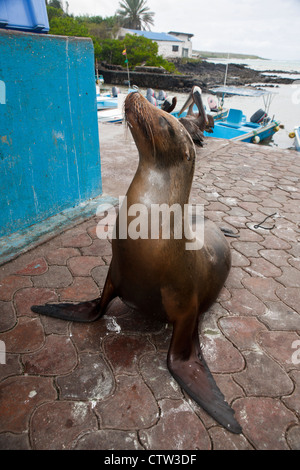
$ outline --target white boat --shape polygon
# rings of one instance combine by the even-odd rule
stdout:
[[[120,93],[118,89],[117,90],[117,107],[111,108],[101,108],[101,110],[98,109],[97,116],[98,114],[98,121],[100,122],[113,123],[118,123],[123,121],[124,117],[124,112],[123,110],[124,106],[124,102],[126,98],[127,94],[137,91],[137,87],[133,86],[133,87],[128,89],[128,93]]]
[[[116,108],[118,109],[110,109],[102,110],[97,112],[99,122],[113,123],[117,123],[122,122],[124,117],[122,109]]]

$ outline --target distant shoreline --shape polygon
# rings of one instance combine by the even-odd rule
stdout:
[[[138,70],[130,71],[130,75],[131,83],[136,85],[141,88],[152,88],[166,90],[176,92],[189,92],[194,85],[200,86],[204,92],[208,92],[214,87],[219,86],[224,84],[226,64],[213,62],[194,60],[188,61],[173,61],[179,74],[169,74],[164,71],[157,68],[149,67],[139,67]],[[261,71],[255,70],[243,64],[229,63],[228,68],[226,81],[226,85],[242,86],[254,84],[260,84],[260,86],[275,87],[281,84],[291,84],[295,79],[277,76],[276,73],[286,73],[282,71]],[[111,65],[103,62],[98,65],[98,73],[104,76],[105,83],[112,83],[117,86],[122,85],[128,80],[127,72],[123,67]],[[263,74],[268,72],[268,76]]]
[[[253,55],[242,54],[230,53],[213,52],[205,51],[200,51],[192,50],[193,58],[197,58],[205,60],[214,59],[218,59],[222,60],[226,59],[233,60],[237,59],[248,60],[246,59],[254,60],[258,59],[259,60],[272,60]]]
[[[295,80],[287,76],[281,77],[276,74],[287,74],[287,71],[263,70],[255,70],[244,64],[232,63],[229,62],[227,72],[226,84],[229,85],[243,86],[258,83],[262,84],[264,86],[276,86],[280,84],[290,84]],[[191,74],[196,79],[198,78],[202,83],[203,90],[216,86],[223,85],[225,77],[226,64],[218,62],[210,62],[204,60],[200,62],[188,62],[185,64],[175,64],[179,72],[185,74]],[[300,72],[296,72],[300,76]],[[269,75],[264,75],[266,73]]]
[[[224,65],[238,65],[246,67],[260,73],[278,74],[293,75],[300,75],[300,60],[298,64],[292,65],[292,61],[269,59],[260,58],[258,57],[252,58],[246,57],[241,58],[237,57],[223,58],[217,57],[213,57],[202,59],[207,62],[218,63]],[[290,68],[281,68],[279,67],[288,62]],[[263,69],[261,68],[263,65],[269,68]],[[259,63],[260,69],[255,67]],[[275,69],[274,64],[277,64]],[[267,66],[270,64],[271,68]],[[265,65],[263,62],[267,62]]]

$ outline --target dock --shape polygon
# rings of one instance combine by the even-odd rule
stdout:
[[[0,267],[0,339],[1,343],[0,386],[0,449],[43,449],[136,450],[300,450],[300,210],[300,165],[299,152],[266,146],[207,139],[203,149],[198,148],[195,173],[189,202],[205,205],[205,215],[220,227],[230,229],[237,237],[227,238],[231,246],[232,266],[229,277],[216,302],[203,317],[201,343],[204,357],[226,399],[232,406],[244,432],[238,436],[225,430],[183,392],[171,376],[166,365],[166,357],[173,326],[154,322],[133,312],[118,299],[111,303],[105,317],[92,324],[77,324],[35,315],[30,309],[31,305],[62,301],[76,302],[94,299],[101,294],[111,257],[111,242],[99,239],[96,232],[99,219],[96,215],[74,219],[59,233],[51,234]],[[103,196],[114,198],[125,195],[137,167],[138,153],[129,131],[124,125],[99,124]]]

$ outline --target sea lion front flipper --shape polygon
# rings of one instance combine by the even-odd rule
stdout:
[[[111,280],[110,270],[109,269],[103,290],[102,296],[92,301],[81,302],[76,304],[74,303],[67,303],[39,305],[35,305],[30,308],[35,313],[36,313],[68,321],[83,322],[91,322],[95,321],[103,315],[109,303],[116,295],[114,287]]]
[[[188,321],[185,326],[174,323],[174,330],[170,348],[168,354],[168,368],[175,379],[184,390],[210,415],[230,432],[238,434],[242,432],[241,427],[234,417],[234,411],[225,400],[224,396],[218,387],[201,353],[198,335],[197,326],[195,326],[193,335],[189,335]]]
[[[40,305],[35,305],[30,308],[35,313],[60,319],[69,321],[82,322],[92,322],[96,320],[99,316],[99,310],[100,298],[90,301],[78,303],[77,304],[73,303],[48,304],[39,306]]]

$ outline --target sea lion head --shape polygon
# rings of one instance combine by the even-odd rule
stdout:
[[[168,113],[154,106],[139,93],[135,92],[128,95],[125,101],[125,117],[139,152],[140,158],[161,166],[166,166],[179,165],[183,162],[189,162],[194,165],[195,157],[195,149],[194,144],[189,134],[181,123],[174,117]]]

